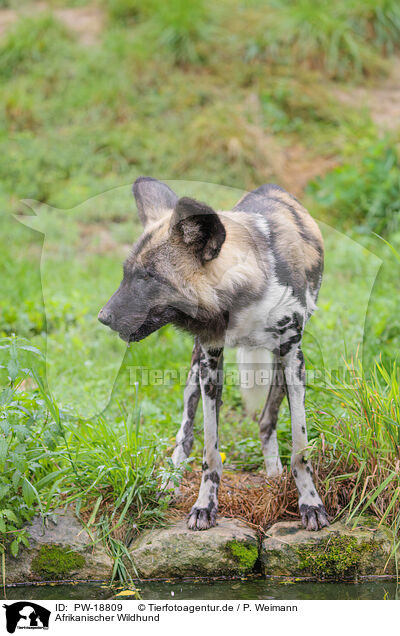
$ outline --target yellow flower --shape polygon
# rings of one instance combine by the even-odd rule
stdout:
[[[223,452],[220,453],[220,454],[222,462],[223,463],[225,462],[226,458],[226,454]]]

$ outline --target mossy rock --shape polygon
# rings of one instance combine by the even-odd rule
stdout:
[[[27,527],[29,546],[21,548],[17,557],[6,555],[6,582],[10,584],[47,581],[59,581],[64,579],[80,581],[108,581],[111,575],[113,567],[113,561],[102,544],[98,541],[94,543],[71,510],[61,510],[45,525],[39,516],[35,517]]]
[[[79,573],[85,565],[85,559],[83,555],[71,549],[71,546],[42,545],[36,556],[32,561],[31,568],[33,574],[53,580],[60,580],[68,578]]]
[[[205,576],[203,577],[242,575],[252,571],[258,556],[258,539],[255,531],[239,520],[222,518],[218,518],[217,526],[205,531],[195,532],[187,528],[186,520],[180,521],[168,527],[144,532],[138,539],[129,551],[137,571],[142,578],[176,578]]]
[[[367,520],[355,528],[342,522],[338,522],[329,527],[314,533],[308,532],[297,522],[283,522],[275,524],[268,532],[263,542],[260,559],[265,576],[307,578],[317,579],[354,580],[361,576],[394,575],[394,564],[390,557],[392,546],[392,536],[387,528],[378,528],[375,520]]]
[[[358,543],[356,537],[342,536],[339,535],[326,538],[319,545],[317,550],[314,546],[310,547],[304,546],[297,549],[297,553],[300,559],[300,567],[303,571],[310,572],[317,578],[327,578],[340,579],[353,577],[355,573],[359,570],[364,558],[375,548],[373,542],[364,542]]]
[[[240,568],[245,572],[250,572],[253,568],[257,560],[258,556],[258,546],[256,542],[252,542],[248,541],[245,542],[241,541],[233,540],[227,544],[227,548],[229,553],[236,559]]]

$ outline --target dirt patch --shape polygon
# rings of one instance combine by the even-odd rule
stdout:
[[[97,43],[103,29],[105,19],[104,14],[99,7],[82,7],[53,9],[46,4],[40,2],[33,5],[28,5],[18,10],[10,9],[0,9],[0,37],[4,35],[9,28],[15,23],[20,16],[34,16],[45,11],[49,11],[62,23],[71,31],[76,35],[80,43],[86,46],[90,46]]]
[[[257,166],[257,171],[263,178],[267,182],[275,180],[292,194],[296,196],[301,197],[309,181],[323,176],[338,164],[337,156],[317,156],[299,143],[286,147],[279,143],[277,135],[272,134],[263,127],[260,102],[257,94],[251,93],[244,102],[244,109],[250,114],[254,123],[250,123],[247,118],[242,118],[240,125],[245,134],[246,143],[251,147],[251,156]],[[240,141],[233,139],[228,147],[228,154],[232,157],[240,153]]]
[[[96,44],[100,36],[104,26],[104,14],[98,7],[83,7],[81,8],[73,8],[59,9],[54,11],[55,16],[68,28],[76,34],[81,44],[88,46]]]
[[[321,177],[338,165],[338,161],[336,157],[319,156],[310,156],[308,152],[301,146],[291,146],[283,154],[281,180],[287,190],[296,196],[301,196],[305,188],[309,182],[317,177]]]
[[[16,20],[18,16],[16,11],[12,9],[0,9],[0,38],[7,30]]]
[[[317,177],[323,176],[338,164],[337,158],[329,156],[313,156],[306,148],[299,144],[286,148],[282,148],[273,136],[264,132],[260,126],[244,124],[248,135],[253,141],[257,158],[257,170],[267,182],[274,179],[291,193],[296,196],[301,196],[309,182]]]
[[[334,90],[334,95],[341,103],[360,108],[364,107],[369,109],[373,121],[381,131],[394,130],[400,128],[400,58],[397,58],[391,67],[391,71],[388,77],[368,87],[362,87],[342,88]]]

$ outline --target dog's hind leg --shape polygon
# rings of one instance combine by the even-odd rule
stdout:
[[[223,348],[218,349],[204,349],[204,356],[200,361],[200,382],[203,406],[204,422],[204,446],[202,470],[202,479],[197,500],[188,517],[188,528],[195,530],[204,530],[216,525],[216,519],[218,507],[218,493],[222,470],[222,462],[218,447],[218,420],[222,389],[223,361]]]
[[[312,477],[313,472],[311,464],[306,456],[307,438],[305,407],[305,366],[304,357],[299,343],[293,347],[282,357],[291,417],[292,433],[292,448],[291,465],[293,474],[299,494],[299,508],[302,521],[307,530],[316,530],[329,525],[328,517],[324,506],[316,490]]]
[[[196,337],[193,349],[191,362],[191,366],[184,391],[184,405],[181,425],[176,437],[176,445],[172,457],[174,465],[178,466],[189,457],[193,443],[193,431],[194,421],[198,404],[200,397],[200,383],[199,379],[200,367],[200,361],[202,353],[201,347]]]
[[[279,454],[279,450],[276,429],[279,410],[280,406],[285,395],[285,384],[283,371],[278,358],[274,356],[271,382],[267,399],[259,421],[260,436],[267,477],[273,477],[279,475],[282,471],[282,466]]]

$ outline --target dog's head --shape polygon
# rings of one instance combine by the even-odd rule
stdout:
[[[213,299],[212,288],[208,280],[210,272],[206,270],[210,262],[218,258],[226,237],[226,232],[220,216],[208,205],[186,197],[180,199],[167,185],[148,177],[141,177],[134,184],[133,191],[144,230],[143,234],[135,244],[123,267],[123,279],[118,289],[100,311],[98,317],[101,322],[119,333],[120,337],[127,342],[139,341],[170,322],[180,324],[188,317],[193,320],[207,308],[212,312]]]

